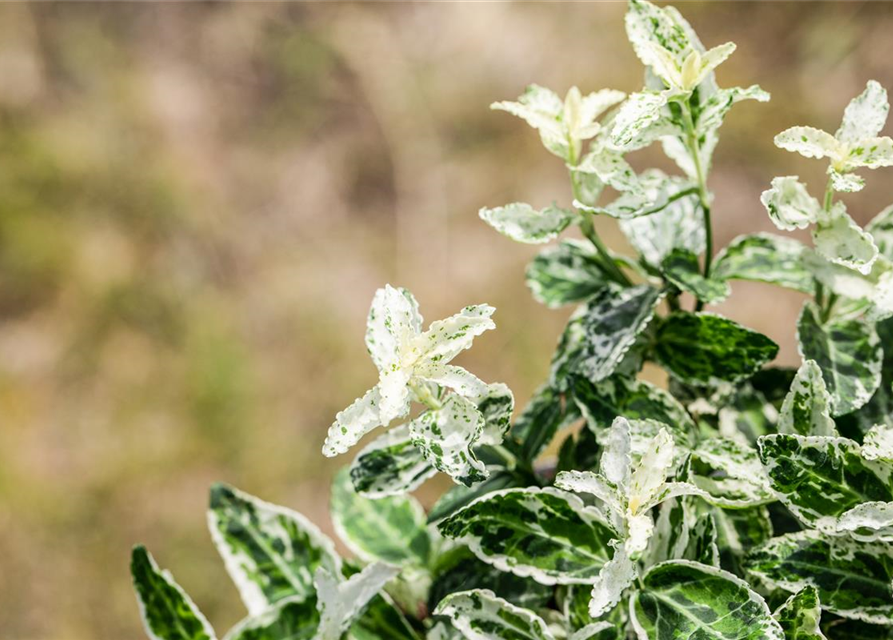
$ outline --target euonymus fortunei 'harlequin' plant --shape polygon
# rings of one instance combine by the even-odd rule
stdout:
[[[819,199],[795,176],[775,177],[761,199],[772,221],[783,231],[811,228],[813,247],[779,234],[742,235],[713,257],[709,171],[723,117],[739,100],[769,100],[760,88],[719,88],[713,72],[736,48],[730,43],[706,49],[676,9],[630,0],[626,33],[646,69],[645,89],[637,93],[568,91],[565,98],[534,84],[516,101],[492,105],[527,121],[568,168],[571,204],[538,209],[524,202],[480,210],[481,219],[516,242],[551,243],[569,226],[578,226],[585,240],[566,239],[545,249],[531,263],[526,276],[534,296],[549,307],[577,304],[554,354],[549,378],[512,423],[514,397],[504,384],[484,382],[451,361],[493,324],[489,305],[471,306],[426,328],[411,292],[387,286],[376,293],[368,318],[366,345],[379,374],[378,383],[336,417],[322,449],[325,456],[343,455],[373,430],[379,433],[336,478],[331,495],[334,528],[355,559],[341,559],[332,541],[299,514],[220,484],[212,489],[207,522],[249,614],[223,637],[228,640],[452,640],[791,639],[795,640],[893,638],[893,206],[862,229],[835,195],[864,186],[855,170],[893,165],[893,140],[879,136],[888,112],[887,92],[873,80],[849,105],[835,135],[806,126],[788,129],[775,138],[778,147],[829,162],[827,188]],[[702,308],[728,297],[732,279],[771,283],[809,294],[796,328],[803,365],[796,370],[768,366],[778,349],[767,337]],[[135,586],[148,634],[162,640],[209,640],[216,634],[190,598],[141,546],[131,561]],[[638,255],[618,256],[605,248],[592,222],[599,215],[616,218]],[[633,171],[626,154],[659,142],[680,172]],[[456,483],[427,514],[409,492],[440,471]],[[669,373],[668,391],[637,378],[646,360]],[[554,439],[559,439],[557,460],[540,460]],[[683,292],[694,298],[694,309],[683,309]]]

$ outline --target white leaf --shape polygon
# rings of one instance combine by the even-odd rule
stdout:
[[[776,135],[774,141],[777,146],[786,150],[799,153],[807,158],[836,158],[840,152],[841,148],[837,140],[830,134],[824,131],[810,127],[798,126],[788,129]]]
[[[382,563],[373,563],[345,581],[340,581],[324,569],[318,569],[315,575],[315,581],[317,592],[317,608],[320,614],[320,621],[314,640],[339,640],[363,611],[368,603],[381,589],[389,581],[400,573],[398,568]]]
[[[860,176],[850,173],[843,173],[838,171],[831,167],[828,172],[833,189],[838,192],[857,192],[863,189],[865,185],[865,180]]]
[[[574,217],[573,213],[552,205],[540,211],[525,203],[511,203],[501,207],[480,209],[479,217],[499,232],[516,241],[529,244],[540,244],[548,242],[553,239],[570,224]]]
[[[885,124],[889,110],[889,105],[886,91],[876,80],[869,80],[864,91],[850,102],[845,110],[842,123],[835,136],[839,140],[846,143],[857,143],[863,139],[877,136]]]
[[[861,452],[862,457],[867,460],[881,460],[893,462],[893,427],[886,425],[876,425],[868,431],[864,437]]]
[[[460,352],[471,347],[474,338],[487,331],[495,328],[495,323],[490,319],[495,310],[492,306],[481,304],[466,307],[460,312],[446,319],[433,322],[427,331],[417,338],[411,350],[411,356],[426,359],[433,362],[447,363],[457,356]]]
[[[422,318],[418,310],[418,303],[408,290],[394,288],[390,284],[376,291],[368,314],[366,335],[365,337],[367,348],[378,370],[386,369],[399,360],[399,346],[407,342],[421,331]]]
[[[762,192],[761,201],[773,222],[779,229],[790,231],[797,229],[803,229],[816,222],[821,211],[821,207],[817,200],[809,194],[805,185],[799,181],[797,176],[773,177],[771,189]]]
[[[669,470],[673,464],[675,453],[675,445],[672,437],[666,429],[662,428],[653,439],[630,477],[629,492],[629,509],[633,514],[638,513],[641,507],[648,504],[660,488],[666,481]]]
[[[611,134],[611,145],[618,150],[626,150],[630,144],[660,118],[663,109],[667,103],[667,95],[662,92],[643,92],[633,94],[624,102],[616,116]]]
[[[329,457],[344,453],[361,439],[368,432],[381,425],[380,411],[381,397],[378,386],[374,386],[363,397],[358,399],[347,408],[337,414],[334,422],[329,429],[323,448],[323,454]]]
[[[813,237],[816,251],[832,262],[854,269],[863,274],[869,274],[873,264],[878,255],[878,250],[870,234],[861,229],[846,212],[844,204],[839,202],[828,214],[821,217],[817,226],[813,232]]]
[[[617,417],[600,441],[604,448],[601,455],[599,466],[602,475],[609,481],[623,491],[629,486],[631,470],[631,457],[630,426],[628,421],[622,417]]]
[[[630,586],[637,576],[637,564],[629,555],[622,544],[615,551],[613,557],[602,569],[592,587],[589,609],[590,615],[594,618],[600,617],[612,609],[618,604],[625,589]]]

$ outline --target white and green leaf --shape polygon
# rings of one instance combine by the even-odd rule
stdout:
[[[882,353],[875,327],[861,319],[836,318],[822,323],[818,311],[813,304],[807,303],[799,315],[797,335],[800,353],[804,360],[809,359],[814,360],[822,371],[822,376],[832,399],[832,414],[837,416],[849,413],[858,409],[868,402],[880,384],[881,375]]]
[[[186,593],[175,581],[170,572],[160,569],[153,558],[143,546],[133,548],[131,564],[131,573],[143,624],[150,640],[216,640],[216,635],[209,622]]]
[[[517,606],[495,595],[491,590],[475,589],[451,594],[441,601],[434,614],[449,619],[451,624],[462,633],[467,640],[492,640],[496,638],[510,638],[516,640],[556,640],[543,619],[531,611]]]
[[[820,367],[812,360],[806,360],[797,372],[789,392],[784,399],[777,424],[778,433],[825,436],[838,436],[837,430],[831,414],[831,397],[827,390]]]
[[[817,221],[822,211],[821,205],[814,197],[810,195],[805,185],[799,181],[798,176],[785,176],[773,178],[770,189],[762,193],[761,201],[768,213],[770,218],[779,229],[789,231],[806,228]]]
[[[293,596],[310,596],[313,592],[313,576],[317,569],[322,568],[335,574],[340,573],[341,561],[331,540],[302,515],[289,509],[268,503],[248,494],[222,484],[216,484],[211,489],[209,510],[207,515],[209,530],[226,568],[250,613],[257,614],[279,600]]]
[[[516,241],[529,244],[539,244],[549,242],[558,236],[574,219],[574,213],[553,205],[539,210],[526,203],[511,203],[501,207],[491,208],[482,208],[479,212],[480,218],[500,233]]]
[[[340,640],[358,618],[364,613],[370,602],[389,581],[398,575],[400,569],[383,563],[377,562],[366,567],[346,580],[341,579],[322,568],[317,569],[314,578],[317,597],[317,608],[319,612],[319,625],[314,640]]]
[[[336,476],[332,486],[331,503],[331,512],[333,524],[338,535],[347,547],[360,559],[366,562],[382,561],[396,565],[408,564],[422,566],[427,564],[431,548],[431,542],[428,534],[425,511],[413,496],[393,496],[372,500],[357,493],[352,483],[348,469],[343,469]]]
[[[428,462],[423,453],[412,441],[408,426],[404,424],[392,429],[375,439],[358,454],[351,466],[350,473],[354,488],[361,494],[369,498],[379,498],[404,494],[414,490],[436,473],[437,469]]]
[[[581,500],[572,494],[550,488],[540,489],[530,488],[497,491],[481,497],[439,523],[438,528],[445,537],[465,543],[482,561],[519,576],[530,577],[543,584],[591,584],[612,555],[610,542],[618,537],[596,510],[585,506]]]
[[[815,287],[812,273],[805,267],[803,260],[809,249],[799,241],[790,238],[763,233],[738,236],[716,256],[711,271],[712,278],[728,280],[744,280],[771,283],[805,293],[812,294]]]
[[[778,621],[784,632],[786,640],[827,640],[820,629],[821,608],[818,593],[815,587],[807,586],[788,598],[774,613],[773,617]]]
[[[604,287],[607,281],[591,243],[570,239],[562,242],[541,252],[529,265],[526,272],[526,281],[534,297],[542,303],[551,308],[587,300]]]

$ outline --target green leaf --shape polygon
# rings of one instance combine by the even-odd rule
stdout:
[[[551,241],[573,221],[574,213],[552,205],[542,210],[536,210],[531,205],[523,203],[511,203],[502,207],[492,208],[482,208],[479,213],[480,218],[499,232],[516,241],[531,244],[539,244]]]
[[[658,360],[672,374],[686,384],[711,385],[721,381],[738,382],[752,375],[764,364],[774,358],[779,347],[767,337],[720,316],[707,313],[674,312],[668,316],[658,329],[655,353]]]
[[[210,624],[185,592],[174,580],[170,572],[160,570],[152,557],[143,546],[136,546],[132,551],[131,572],[144,627],[151,640],[214,640],[216,636]]]
[[[807,586],[790,597],[773,615],[784,631],[786,640],[826,640],[819,626],[821,615],[820,603],[817,590],[811,586]]]
[[[211,535],[229,573],[237,587],[244,603],[252,615],[260,613],[273,603],[290,596],[310,596],[313,592],[313,573],[321,567],[340,575],[341,562],[331,541],[303,516],[291,510],[271,504],[222,484],[216,484],[211,489],[208,522]]]
[[[767,506],[758,506],[744,509],[728,509],[716,508],[712,510],[717,526],[717,545],[720,551],[721,562],[722,566],[733,568],[738,575],[743,575],[742,563],[746,553],[770,539],[773,535],[773,526]]]
[[[715,437],[702,440],[692,454],[692,464],[693,474],[691,482],[710,495],[709,501],[718,506],[737,508],[754,506],[774,501],[767,478],[761,466],[757,451],[745,444],[726,438]]]
[[[640,638],[652,640],[668,640],[678,638],[719,638],[733,640],[784,640],[783,630],[772,617],[765,601],[742,580],[732,574],[717,568],[685,560],[676,560],[655,565],[644,575],[642,589],[635,594],[630,602],[633,624]]]
[[[881,373],[882,352],[877,333],[874,328],[863,320],[839,318],[823,323],[819,320],[819,312],[813,304],[807,302],[800,314],[797,333],[800,354],[805,359],[814,360],[822,371],[822,376],[832,399],[832,413],[836,416],[852,412],[868,402],[880,383]]]
[[[811,272],[803,266],[803,257],[810,250],[797,240],[771,234],[755,234],[739,236],[720,252],[714,261],[711,273],[713,278],[731,280],[745,280],[770,283],[810,294],[814,292],[814,282]]]
[[[398,565],[405,564],[426,565],[431,551],[431,544],[426,527],[426,515],[420,504],[410,496],[395,496],[373,500],[357,494],[351,482],[348,470],[343,468],[336,476],[332,486],[331,511],[334,527],[342,541],[357,557],[366,562],[379,560]]]
[[[822,608],[845,617],[881,624],[890,624],[893,620],[893,557],[890,545],[857,542],[843,537],[832,538],[815,531],[802,531],[775,538],[753,552],[748,559],[748,570],[769,584],[793,593],[807,586],[813,586],[817,589]]]
[[[381,640],[385,637],[389,640],[419,640],[419,634],[415,631],[401,611],[385,594],[379,594],[372,599],[366,609],[353,624],[348,635],[348,640]]]
[[[546,608],[553,597],[554,588],[500,570],[477,559],[471,551],[465,547],[457,547],[447,552],[438,559],[437,573],[431,586],[428,602],[429,609],[433,610],[440,601],[452,593],[474,589],[487,589],[516,606],[532,609]]]
[[[315,595],[309,596],[296,596],[283,599],[262,612],[246,618],[236,625],[225,635],[223,640],[313,640],[317,632],[319,621]]]
[[[831,398],[826,388],[821,371],[814,360],[806,360],[800,368],[783,403],[779,417],[777,427],[779,433],[797,434],[801,435],[838,436],[834,421],[831,416]]]
[[[551,308],[586,300],[594,295],[605,286],[606,281],[596,253],[591,244],[576,240],[564,240],[558,245],[544,250],[527,266],[526,281],[535,299]]]
[[[540,489],[530,488],[498,491],[482,497],[442,521],[438,528],[444,536],[465,543],[482,560],[502,570],[524,577],[530,576],[542,584],[564,584],[591,583],[613,554],[609,543],[617,537],[597,511],[584,505],[580,499],[572,494],[550,488]]]
[[[512,431],[513,436],[521,443],[521,453],[524,459],[530,461],[534,460],[551,441],[557,432],[580,419],[581,415],[576,405],[569,401],[564,401],[561,394],[548,385],[543,385],[537,390],[524,410],[515,422]]]
[[[596,432],[609,428],[617,416],[623,416],[631,420],[654,420],[674,427],[674,438],[682,444],[693,444],[695,424],[685,409],[670,393],[646,381],[623,376],[614,376],[597,384],[581,377],[574,377],[571,391],[574,401],[586,419],[591,429]]]
[[[660,299],[659,291],[645,284],[624,289],[614,286],[606,287],[599,291],[585,307],[581,307],[570,319],[552,361],[552,385],[562,390],[569,375],[580,373],[595,382],[603,380],[615,372],[628,351],[653,317],[655,308]]]
[[[893,500],[892,467],[878,462],[862,459],[859,444],[844,438],[777,434],[762,437],[759,441],[760,456],[774,490],[786,507],[800,520],[809,526],[830,532],[837,532],[837,518],[852,508],[864,502]]]
[[[368,498],[379,498],[387,496],[400,495],[414,490],[438,471],[426,460],[422,451],[413,444],[407,425],[400,425],[375,439],[359,453],[350,468],[350,474],[355,490]]]
[[[370,603],[384,586],[400,572],[397,568],[381,563],[375,563],[367,566],[360,572],[345,580],[331,574],[324,568],[318,568],[313,579],[317,594],[317,608],[320,616],[317,636],[314,640],[341,640],[342,636],[367,609]]]
[[[460,630],[467,640],[492,640],[496,638],[503,638],[507,640],[556,640],[544,621],[531,611],[518,607],[496,596],[492,591],[477,589],[451,594],[442,601],[434,613],[449,619],[454,627]]]
[[[711,304],[724,300],[730,293],[730,287],[724,280],[704,277],[701,273],[697,255],[690,251],[676,248],[662,262],[661,268],[666,278],[680,289],[693,295],[699,300]]]

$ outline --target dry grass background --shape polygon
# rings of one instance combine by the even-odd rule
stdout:
[[[477,220],[476,209],[521,199],[539,205],[570,200],[564,170],[520,120],[486,109],[491,101],[517,96],[531,80],[556,89],[639,88],[642,71],[623,35],[623,4],[141,4],[8,4],[0,7],[0,637],[11,640],[142,638],[127,571],[128,550],[137,540],[147,543],[221,629],[243,614],[205,530],[204,507],[208,485],[218,478],[306,513],[328,530],[326,488],[335,468],[349,459],[324,460],[319,449],[333,415],[369,386],[375,374],[361,342],[367,306],[376,287],[388,281],[414,290],[429,320],[447,315],[465,304],[485,301],[496,305],[498,330],[481,338],[462,361],[484,379],[507,381],[522,403],[543,377],[567,312],[550,311],[533,302],[523,284],[523,267],[538,249],[510,243]],[[843,106],[872,76],[893,89],[893,5],[886,3],[720,3],[681,7],[709,45],[735,40],[740,49],[719,73],[722,85],[759,83],[774,95],[769,105],[742,103],[728,116],[712,179],[718,246],[742,232],[771,229],[758,196],[774,175],[799,174],[819,189],[822,166],[774,149],[771,136],[794,123],[836,129]],[[738,286],[720,310],[780,342],[782,363],[794,364],[793,324],[801,299],[766,286]],[[893,198],[890,174],[877,171],[865,192],[849,199],[854,217],[863,223]],[[623,243],[610,220],[600,227],[611,245]],[[659,159],[644,152],[633,159],[640,168]]]

